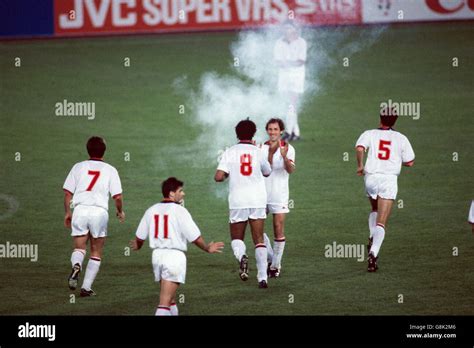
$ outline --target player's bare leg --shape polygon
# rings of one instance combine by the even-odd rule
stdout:
[[[172,316],[178,316],[179,313],[176,300],[176,292],[175,295],[172,300],[170,306],[170,312]]]
[[[258,272],[257,277],[259,285],[259,288],[267,288],[267,252],[266,247],[264,241],[263,233],[264,229],[264,219],[249,219],[249,223],[251,228],[252,236],[253,241],[255,245],[255,252],[257,267]]]
[[[156,311],[155,315],[160,316],[168,316],[172,315],[171,312],[171,304],[175,298],[177,290],[179,286],[179,283],[174,282],[162,279],[160,282],[160,297],[159,304]]]
[[[87,242],[90,234],[88,234],[81,236],[74,236],[73,239],[74,250],[73,251],[71,257],[72,270],[70,276],[69,274],[68,283],[70,290],[76,290],[78,282],[80,273],[82,269],[82,265],[84,258],[86,254]]]
[[[280,276],[281,265],[281,261],[286,241],[284,233],[284,226],[286,214],[282,213],[280,214],[273,214],[274,243],[273,250],[273,258],[272,263],[269,270],[269,276],[272,278],[276,278]]]
[[[91,236],[90,240],[91,252],[91,256],[88,263],[82,287],[80,296],[85,297],[94,296],[95,292],[91,288],[92,284],[96,277],[100,267],[103,248],[106,238],[104,237],[98,238],[94,238]]]
[[[245,234],[245,230],[247,225],[247,221],[243,221],[245,222],[230,223],[231,245],[233,251],[235,256],[239,262],[239,274],[240,278],[244,281],[248,280],[249,273],[248,262],[248,257],[246,254],[246,247],[244,241]]]
[[[367,252],[370,253],[370,249],[372,245],[373,241],[373,235],[376,227],[377,221],[377,215],[378,205],[377,200],[373,199],[369,196],[369,201],[371,205],[371,211],[369,214],[368,222],[369,230],[369,239],[367,247]]]
[[[385,236],[385,227],[391,212],[393,200],[385,199],[378,197],[377,203],[377,222],[376,227],[374,231],[373,238],[373,243],[370,250],[368,264],[369,262],[368,269],[369,272],[374,272],[378,269],[377,262],[378,255]]]

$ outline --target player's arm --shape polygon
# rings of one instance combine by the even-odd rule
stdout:
[[[404,161],[403,166],[410,167],[412,167],[414,165],[414,161],[416,160],[411,160],[413,161],[405,162]]]
[[[289,149],[289,145],[288,142],[285,146],[281,147],[280,146],[280,150],[282,157],[284,161],[284,165],[285,169],[289,174],[293,173],[295,169],[295,165],[294,161],[290,158],[289,159],[288,153]],[[294,158],[294,154],[293,152],[293,156]]]
[[[73,195],[71,192],[65,189],[64,190],[64,204],[65,214],[64,223],[65,227],[70,228],[71,226],[72,215],[70,206]]]
[[[129,246],[135,251],[140,250],[143,245],[148,235],[149,227],[149,211],[146,211],[140,222],[136,232],[135,235],[135,239],[134,239],[129,242]]]
[[[215,174],[214,180],[217,182],[223,182],[228,177],[228,173],[225,172],[221,170],[217,170]]]
[[[125,220],[125,214],[123,210],[123,199],[122,194],[118,194],[114,196],[113,197],[116,208],[116,215],[121,223],[123,223]]]
[[[133,249],[131,250],[137,251],[141,249],[145,241],[137,237],[135,239],[130,241],[129,246]]]
[[[357,146],[356,149],[357,168],[357,175],[359,176],[363,176],[364,174],[364,158],[365,148],[362,146]]]
[[[195,240],[193,241],[193,245],[194,244],[198,247],[204,251],[208,253],[222,253],[222,250],[224,246],[224,242],[211,242],[207,245],[201,235]]]

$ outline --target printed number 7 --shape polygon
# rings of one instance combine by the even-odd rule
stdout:
[[[88,174],[93,176],[92,180],[87,189],[87,191],[91,191],[95,185],[100,175],[100,171],[93,171],[89,170],[88,173]]]

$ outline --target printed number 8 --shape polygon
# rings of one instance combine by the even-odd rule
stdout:
[[[242,156],[241,154],[240,161],[241,165],[240,167],[240,171],[243,176],[250,176],[252,173],[252,158],[250,154],[243,154]]]

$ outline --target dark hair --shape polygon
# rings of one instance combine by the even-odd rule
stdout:
[[[268,130],[268,126],[271,124],[275,123],[279,123],[278,124],[281,132],[285,130],[285,126],[283,121],[279,118],[271,118],[267,123],[265,129]]]
[[[252,140],[252,139],[256,132],[256,126],[254,122],[248,119],[239,122],[235,128],[236,134],[238,139],[241,140]]]
[[[383,126],[389,127],[393,127],[393,126],[396,122],[398,118],[397,112],[394,108],[390,108],[386,107],[385,108],[381,110],[380,116],[380,120]]]
[[[171,192],[176,192],[179,188],[184,186],[184,182],[181,181],[174,177],[169,177],[169,178],[165,180],[162,184],[162,193],[164,198],[169,198],[170,191]]]
[[[106,150],[106,145],[105,141],[102,137],[96,136],[92,136],[92,137],[88,139],[86,147],[89,155],[92,158],[101,158],[103,157]]]

